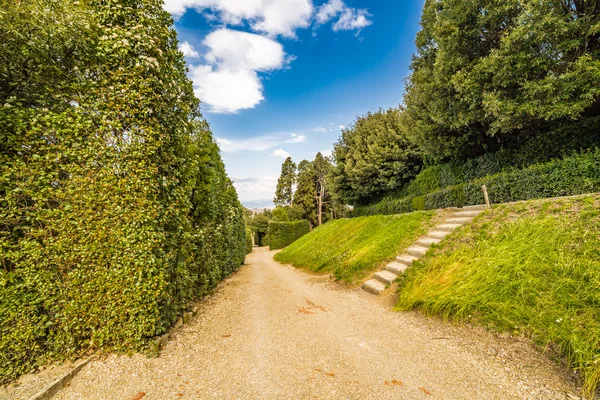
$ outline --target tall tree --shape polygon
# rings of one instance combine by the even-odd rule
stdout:
[[[316,155],[315,159],[312,164],[314,172],[317,204],[317,227],[323,224],[323,208],[328,192],[328,180],[332,166],[330,161],[319,152]]]
[[[296,181],[296,165],[289,156],[282,165],[281,172],[277,185],[274,202],[277,206],[285,206],[293,204],[293,187]]]
[[[557,0],[426,0],[421,20],[422,29],[416,37],[417,52],[411,65],[412,73],[407,83],[405,98],[406,112],[402,114],[402,121],[411,138],[433,159],[466,158],[497,150],[508,143],[549,130],[549,121],[566,121],[600,113],[600,7],[597,1]]]
[[[316,178],[312,163],[306,160],[302,160],[298,165],[297,186],[294,195],[294,205],[301,208],[303,213],[303,218],[308,219],[312,226],[315,226],[317,222],[316,215],[316,186],[315,184]]]
[[[335,166],[332,172],[332,188],[338,201],[352,203],[369,201],[386,192],[397,189],[414,178],[419,171],[423,163],[420,151],[417,146],[409,141],[400,123],[399,109],[390,109],[367,114],[357,118],[354,123],[342,131],[342,135],[334,147]]]

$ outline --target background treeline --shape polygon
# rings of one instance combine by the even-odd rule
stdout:
[[[246,249],[243,211],[232,183],[227,177],[207,122],[202,118],[177,42],[171,19],[158,0],[96,1],[83,2],[60,0],[24,1],[0,0],[0,383],[52,360],[75,356],[94,349],[125,351],[150,349],[149,338],[165,331],[193,300],[199,298],[242,263]]]
[[[382,212],[403,212],[430,206],[462,206],[461,201],[431,201],[419,198],[440,190],[481,180],[478,184],[485,183],[486,177],[503,173],[507,174],[565,157],[572,157],[598,146],[600,137],[600,5],[596,2],[565,0],[522,1],[479,1],[427,0],[424,6],[420,31],[416,38],[417,51],[413,58],[403,103],[398,109],[382,110],[359,117],[343,133],[334,150],[334,167],[330,178],[332,195],[356,207],[356,216]],[[576,193],[580,190],[600,190],[600,166],[594,164],[585,184],[576,183],[571,190],[552,190],[552,183],[545,184],[538,197]],[[499,195],[502,201],[522,199],[518,189],[513,196]],[[401,200],[402,205],[376,207],[379,201],[388,205]],[[467,202],[480,201],[479,197],[467,196]],[[590,156],[582,154],[581,162],[586,163]]]

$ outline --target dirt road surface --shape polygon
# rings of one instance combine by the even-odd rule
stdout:
[[[158,358],[112,356],[90,363],[55,399],[66,399],[392,399],[576,399],[577,389],[568,376],[526,341],[500,337],[473,327],[454,325],[412,313],[399,313],[391,310],[390,299],[376,297],[355,288],[346,288],[331,281],[328,276],[315,276],[275,262],[270,251],[260,247],[247,257],[247,264],[229,279],[216,294],[202,302],[198,315],[177,332]]]

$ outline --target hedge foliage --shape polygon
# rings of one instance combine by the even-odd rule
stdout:
[[[269,221],[269,245],[271,250],[284,248],[306,234],[310,232],[310,225],[308,220],[300,220],[296,221],[286,222]]]
[[[461,160],[436,165],[425,168],[413,181],[395,193],[387,194],[395,197],[422,196],[444,188],[472,181],[476,179],[500,173],[519,170],[532,165],[548,162],[553,159],[560,159],[578,154],[583,151],[600,145],[600,116],[565,125],[552,131],[547,134],[535,137],[512,145],[494,153],[488,153],[480,157],[469,159],[465,161]]]
[[[246,254],[248,254],[252,252],[253,246],[253,233],[251,229],[252,228],[247,227],[245,228],[246,242],[246,246],[245,250]]]
[[[70,2],[65,0],[19,1],[1,1],[0,34],[0,382],[8,381],[47,362],[77,356],[91,350],[140,351],[149,349],[150,338],[165,331],[194,299],[199,298],[244,262],[245,235],[242,209],[206,122],[202,118],[186,70],[170,15],[162,9],[162,1],[148,0]]]
[[[477,179],[470,182],[452,186],[421,196],[409,196],[401,198],[387,198],[373,205],[356,207],[353,212],[354,217],[370,215],[403,213],[426,209],[435,209],[451,207],[459,207],[484,203],[484,199],[481,186],[486,184],[491,203],[503,203],[522,200],[574,195],[600,191],[600,148],[595,150],[565,158],[531,166],[517,171],[505,172]]]

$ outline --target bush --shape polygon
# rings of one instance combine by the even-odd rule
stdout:
[[[246,254],[248,254],[252,252],[253,246],[253,233],[251,229],[252,228],[246,227],[245,232],[246,230]]]
[[[405,213],[421,209],[435,209],[480,204],[484,204],[484,199],[481,186],[486,184],[491,203],[503,203],[515,201],[542,198],[574,195],[600,191],[600,148],[589,152],[542,164],[534,165],[518,171],[506,172],[474,180],[470,182],[453,186],[422,196],[415,197],[411,196],[397,199],[386,198],[378,203],[367,206],[356,206],[352,214],[353,217],[369,215]]]
[[[98,350],[132,352],[152,349],[152,337],[165,331],[189,305],[243,263],[245,248],[243,212],[231,181],[227,178],[218,148],[200,114],[171,23],[172,19],[159,2],[72,2],[61,0],[35,2],[4,2],[0,18],[0,146],[0,374],[1,383],[33,370],[41,364]]]
[[[553,159],[560,159],[578,154],[583,151],[594,148],[600,144],[600,117],[585,119],[579,122],[558,128],[548,134],[541,135],[519,143],[514,143],[510,146],[494,153],[488,153],[482,156],[464,161],[457,161],[428,167],[422,170],[412,182],[404,186],[401,190],[388,193],[388,197],[423,196],[444,188],[470,182],[476,179],[504,172],[510,172],[526,168],[532,165],[548,162]]]
[[[299,221],[285,222],[269,221],[269,233],[268,237],[269,245],[271,250],[284,248],[306,234],[310,232],[310,225],[308,220],[297,220]]]

